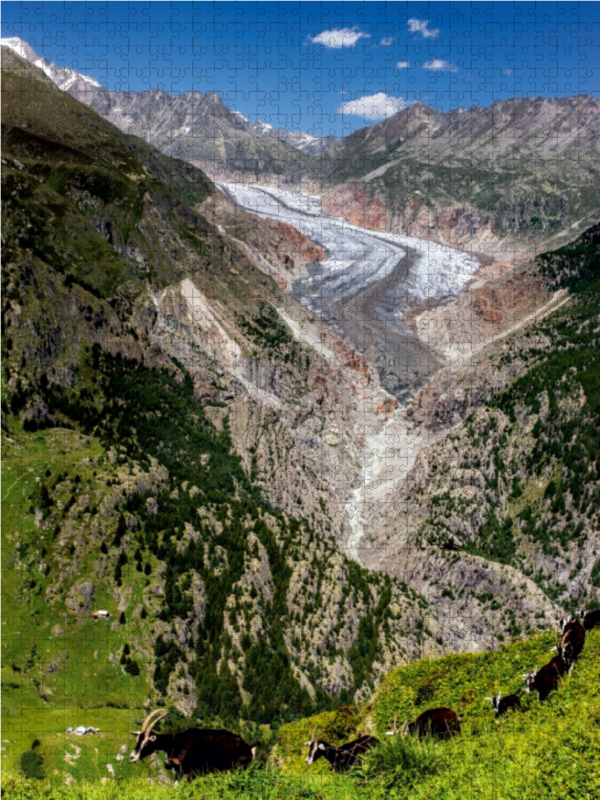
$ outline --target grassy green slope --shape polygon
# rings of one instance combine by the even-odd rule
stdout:
[[[255,768],[241,774],[209,777],[179,788],[151,786],[136,780],[104,786],[89,784],[69,789],[53,789],[46,783],[7,777],[4,787],[25,792],[27,797],[73,798],[118,797],[126,791],[128,797],[170,798],[174,794],[212,799],[270,798],[277,800],[300,797],[312,800],[342,800],[391,798],[457,800],[466,796],[492,800],[528,800],[539,796],[553,800],[591,800],[596,796],[600,769],[600,631],[594,631],[587,636],[585,648],[571,676],[564,678],[557,692],[541,705],[535,697],[522,694],[521,673],[547,662],[552,641],[550,634],[487,653],[448,657],[435,661],[423,661],[389,673],[372,702],[368,706],[320,715],[281,727],[275,756],[281,767]],[[332,743],[345,740],[370,725],[383,742],[358,769],[346,776],[332,776],[323,760],[308,768],[304,763],[306,748],[301,744],[309,738],[314,725]],[[440,704],[460,710],[462,735],[449,742],[402,740],[384,736],[394,717],[410,717]],[[496,721],[485,697],[500,690],[505,694],[517,690],[522,696],[523,710]]]

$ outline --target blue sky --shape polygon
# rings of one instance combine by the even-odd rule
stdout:
[[[159,87],[169,92],[217,91],[230,107],[280,127],[341,136],[420,100],[445,110],[458,106],[490,105],[494,100],[517,96],[566,96],[585,92],[600,97],[600,3],[351,2],[80,2],[2,2],[2,36],[19,35],[50,61],[77,69],[112,89],[139,91]]]

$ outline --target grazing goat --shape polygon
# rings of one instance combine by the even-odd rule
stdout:
[[[153,729],[168,713],[159,710],[151,713],[145,720],[140,731],[131,731],[137,738],[136,745],[129,758],[132,764],[158,751],[167,752],[166,768],[172,769],[191,780],[196,776],[217,772],[224,772],[248,766],[254,758],[258,744],[248,745],[240,736],[222,729],[201,729],[193,728],[177,734],[154,734]]]
[[[582,610],[581,614],[580,614],[584,629],[587,632],[595,628],[600,628],[600,608],[595,610]]]
[[[583,649],[585,641],[585,631],[584,626],[573,616],[561,620],[559,624],[560,636],[560,642],[557,636],[556,649],[557,653],[570,663],[571,668]]]
[[[521,710],[521,703],[519,698],[515,693],[504,697],[501,697],[500,691],[496,697],[490,697],[486,698],[491,703],[495,713],[495,717],[497,718],[505,714],[510,710]]]
[[[537,691],[539,701],[545,700],[551,692],[557,690],[559,680],[568,670],[571,666],[571,662],[567,661],[559,654],[539,670],[523,675],[527,695],[533,691]]]
[[[379,740],[372,736],[364,735],[337,748],[329,745],[316,737],[315,729],[313,729],[310,742],[308,742],[309,751],[305,762],[309,766],[323,756],[330,763],[329,770],[338,773],[346,772],[357,762],[366,751],[379,744]]]
[[[427,736],[443,739],[449,738],[454,735],[461,733],[459,718],[456,712],[448,708],[440,707],[424,711],[414,722],[409,723],[408,718],[404,723],[401,729],[400,734],[404,736],[417,733],[420,740]],[[386,733],[397,733],[396,720],[395,717],[393,726],[394,730]]]

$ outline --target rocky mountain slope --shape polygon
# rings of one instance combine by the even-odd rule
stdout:
[[[309,169],[316,186],[321,188],[325,210],[371,228],[432,238],[475,251],[509,255],[524,248],[539,247],[568,226],[591,224],[599,210],[600,101],[586,95],[563,98],[526,98],[497,101],[485,109],[475,106],[443,113],[420,102],[377,124],[354,132],[311,160]]]
[[[542,596],[570,609],[600,602],[600,530],[598,385],[600,260],[600,230],[597,224],[569,245],[539,257],[526,271],[526,279],[543,281],[554,300],[549,313],[536,316],[483,351],[472,355],[471,363],[436,376],[406,410],[407,431],[431,437],[433,443],[422,448],[406,478],[397,481],[387,509],[373,507],[370,522],[372,553],[385,552],[386,569],[418,587],[433,607],[448,604],[456,621],[475,608],[494,636],[494,619],[512,613],[493,600],[481,565],[486,561],[496,562],[496,587],[511,583],[519,603],[534,610]],[[514,284],[527,285],[517,274],[509,278]],[[517,574],[525,578],[517,591]],[[462,597],[462,611],[453,604]]]
[[[46,711],[79,703],[83,684],[115,706],[168,702],[203,718],[243,716],[265,722],[366,692],[385,667],[441,648],[423,626],[424,599],[401,582],[369,573],[344,555],[350,528],[338,497],[317,466],[326,439],[344,415],[352,426],[365,417],[365,399],[353,397],[368,380],[366,364],[336,337],[315,334],[315,347],[299,346],[282,317],[297,325],[301,311],[226,233],[222,233],[195,208],[208,208],[216,190],[204,174],[185,162],[171,159],[137,138],[124,135],[90,109],[58,90],[40,70],[3,48],[3,207],[5,236],[3,282],[3,465],[8,487],[4,500],[5,589],[12,602],[6,625],[6,668],[21,676]],[[99,606],[112,612],[102,643],[94,641],[89,613]],[[48,642],[43,653],[36,648],[41,630]],[[374,386],[367,399],[385,396]],[[98,665],[89,673],[90,651]],[[337,469],[340,480],[352,465]]]
[[[325,149],[337,141],[336,137],[332,135],[322,137],[318,137],[303,131],[291,131],[273,126],[260,120],[251,120],[239,112],[234,112],[241,120],[247,130],[260,135],[268,136],[284,140],[294,147],[303,152],[310,155],[318,153]]]
[[[134,135],[155,146],[167,155],[192,162],[212,177],[246,180],[276,180],[293,173],[303,159],[303,150],[310,152],[320,149],[320,140],[307,134],[278,131],[271,127],[253,123],[227,107],[216,92],[172,94],[156,89],[140,92],[112,91],[74,70],[40,59],[27,43],[17,37],[3,40],[3,44],[41,68],[59,88],[94,110],[125,133]]]

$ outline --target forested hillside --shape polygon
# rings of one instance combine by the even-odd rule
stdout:
[[[474,556],[509,565],[534,581],[548,598],[571,610],[599,600],[600,418],[600,359],[598,310],[600,306],[600,228],[595,226],[561,249],[540,255],[532,266],[544,278],[550,290],[569,289],[570,295],[556,311],[508,338],[489,353],[486,365],[487,386],[473,388],[486,401],[476,405],[460,425],[419,454],[415,466],[397,496],[405,516],[396,520],[397,527],[406,532],[406,550],[432,548],[431,578],[439,569],[432,563],[438,558],[460,566],[461,560]],[[449,574],[437,591],[454,592],[459,588]],[[455,387],[464,389],[474,375],[467,370]],[[494,602],[490,596],[480,604],[489,611]],[[390,558],[388,567],[401,569],[401,563]],[[419,587],[432,600],[424,580]]]
[[[3,531],[5,619],[3,668],[9,689],[6,720],[18,728],[30,701],[39,711],[27,719],[25,736],[37,734],[62,708],[59,729],[63,730],[64,709],[96,708],[92,716],[104,726],[108,707],[122,720],[141,715],[144,703],[170,703],[200,719],[271,721],[290,718],[369,689],[382,664],[417,656],[424,645],[419,633],[424,600],[400,582],[369,573],[343,555],[334,534],[339,532],[339,506],[330,488],[312,483],[311,471],[280,423],[257,410],[246,435],[264,443],[250,452],[233,450],[229,419],[256,405],[261,383],[233,375],[219,349],[201,350],[188,332],[195,320],[180,313],[187,285],[195,298],[209,298],[222,312],[207,329],[250,374],[260,360],[276,373],[281,401],[306,394],[311,381],[323,395],[324,360],[297,344],[270,304],[281,296],[277,284],[254,267],[246,255],[193,208],[216,191],[203,173],[119,131],[52,85],[41,72],[11,52],[3,53],[3,213],[5,239],[3,281]],[[267,477],[292,448],[293,483],[270,485]],[[170,305],[170,321],[158,330],[157,296]],[[93,623],[89,615],[98,608],[110,610],[111,620]],[[21,738],[9,735],[11,759],[18,759]]]

